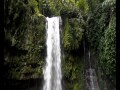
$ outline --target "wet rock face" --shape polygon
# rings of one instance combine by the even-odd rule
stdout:
[[[87,70],[86,71],[86,83],[87,81],[86,85],[87,83],[86,87],[87,85],[87,90],[100,90],[98,84],[97,77],[95,73],[95,70],[93,69],[89,69]]]
[[[85,62],[89,62],[85,65],[87,65],[86,68],[85,72],[86,86],[86,90],[100,90],[98,82],[96,73],[95,68],[95,63],[93,63],[94,59],[93,58],[93,54],[91,50],[87,50],[89,51],[85,52],[86,54],[84,55],[88,57],[86,58]]]

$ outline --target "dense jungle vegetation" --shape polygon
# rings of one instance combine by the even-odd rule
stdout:
[[[43,78],[43,74],[42,69],[45,64],[46,50],[46,44],[45,46],[46,38],[46,17],[61,16],[62,20],[61,44],[62,48],[62,67],[64,86],[65,90],[85,90],[85,86],[84,73],[86,65],[87,59],[85,61],[85,54],[90,50],[94,53],[95,59],[95,64],[91,64],[95,67],[97,74],[98,78],[104,77],[107,78],[114,87],[116,86],[116,29],[115,31],[116,25],[116,4],[115,0],[4,0],[4,31],[5,35],[4,40],[4,67],[5,69],[4,74],[4,78],[8,79],[21,80],[26,80],[30,79]],[[99,81],[102,90],[102,82]],[[84,51],[84,46],[88,50]]]

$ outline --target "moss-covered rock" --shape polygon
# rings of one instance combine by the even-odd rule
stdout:
[[[79,18],[73,18],[69,19],[67,17],[64,23],[63,30],[63,35],[64,33],[63,37],[64,35],[63,39],[64,43],[64,48],[67,50],[73,50],[78,49],[81,43],[83,33],[83,29],[81,28],[79,24],[81,24],[78,22],[80,22]]]
[[[69,54],[70,55],[66,55],[64,59],[62,64],[63,72],[63,78],[65,81],[65,90],[80,90],[85,89],[85,84],[84,73],[84,68],[85,70],[84,66],[85,68],[84,64],[85,66],[84,62],[83,57],[78,57],[80,56],[73,57],[73,56]]]
[[[68,90],[83,90],[85,87],[84,77],[83,73],[85,68],[84,67],[85,63],[83,61],[82,56],[83,51],[80,49],[82,45],[83,35],[87,37],[87,41],[90,42],[90,46],[94,49],[98,56],[98,60],[100,61],[101,66],[105,71],[104,75],[105,74],[109,76],[113,80],[116,73],[115,66],[115,42],[115,6],[115,2],[112,0],[103,2],[103,0],[98,3],[100,1],[89,0],[89,2],[86,0],[31,0],[4,0],[4,6],[5,4],[4,11],[4,26],[5,38],[4,55],[5,57],[4,64],[8,71],[6,72],[6,76],[10,79],[24,79],[37,78],[41,78],[43,73],[42,70],[43,66],[45,62],[46,52],[46,48],[45,41],[46,43],[45,17],[60,16],[62,17],[62,32],[61,34],[63,43],[62,43],[65,56],[62,60],[63,77],[66,83],[65,84],[65,89]],[[84,33],[85,30],[85,35]]]
[[[4,50],[5,55],[5,66],[10,69],[8,69],[8,73],[7,77],[11,79],[25,79],[36,78],[40,78],[42,75],[42,68],[44,63],[45,53],[45,35],[46,37],[45,30],[45,19],[44,15],[40,14],[37,4],[38,4],[36,0],[31,0],[27,2],[22,1],[10,2],[5,1],[5,7],[6,5],[5,12],[5,13],[9,13],[9,16],[5,15],[5,20],[6,18],[5,25],[4,29],[5,35],[5,45]],[[9,21],[8,24],[6,21]],[[10,16],[13,15],[13,17]],[[20,8],[19,10],[17,9]],[[9,6],[6,6],[7,5]],[[9,9],[10,8],[12,9]],[[19,16],[16,16],[17,15]]]

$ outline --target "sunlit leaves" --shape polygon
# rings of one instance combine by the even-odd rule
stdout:
[[[64,39],[63,37],[64,41],[64,48],[69,51],[69,50],[73,50],[78,49],[81,41],[82,37],[83,34],[79,25],[79,21],[78,23],[77,19],[72,19],[74,18],[70,19],[66,19],[64,27]]]
[[[78,8],[79,6],[79,10],[80,9],[86,14],[88,12],[89,8],[87,0],[80,0],[76,2],[77,6]]]
[[[109,27],[105,32],[105,44],[104,51],[106,62],[107,67],[106,68],[107,70],[105,71],[109,71],[105,74],[111,75],[115,75],[115,70],[114,72],[116,63],[115,57],[116,59],[116,52],[115,54],[116,49],[115,45],[116,45],[115,39],[116,41],[115,37],[116,38],[115,34],[116,36],[115,32],[117,32],[115,30],[115,19],[113,18],[116,18],[114,17],[111,18],[114,19],[114,20],[114,21],[112,20],[110,23],[112,26]]]
[[[109,6],[111,6],[115,4],[115,0],[104,0],[103,4],[102,2],[102,7]]]

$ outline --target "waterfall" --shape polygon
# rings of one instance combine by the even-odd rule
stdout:
[[[44,69],[43,68],[44,79],[44,83],[43,90],[62,90],[61,79],[62,79],[61,68],[61,56],[60,41],[60,24],[61,20],[60,17],[56,17],[48,18],[47,16],[46,20],[47,20],[46,26],[47,34],[47,42],[46,40],[47,50],[46,65]]]
[[[90,74],[90,79],[91,89],[89,90],[95,90],[94,81],[94,74],[93,76],[94,72],[94,69],[91,68],[91,63],[90,58],[91,60],[90,56],[91,54],[89,50],[89,62],[90,66],[89,70]]]
[[[87,90],[100,90],[99,87],[96,74],[95,70],[92,66],[91,57],[91,52],[89,50],[88,54],[89,56],[88,57],[89,63],[89,67],[86,71],[86,75],[87,85]]]

